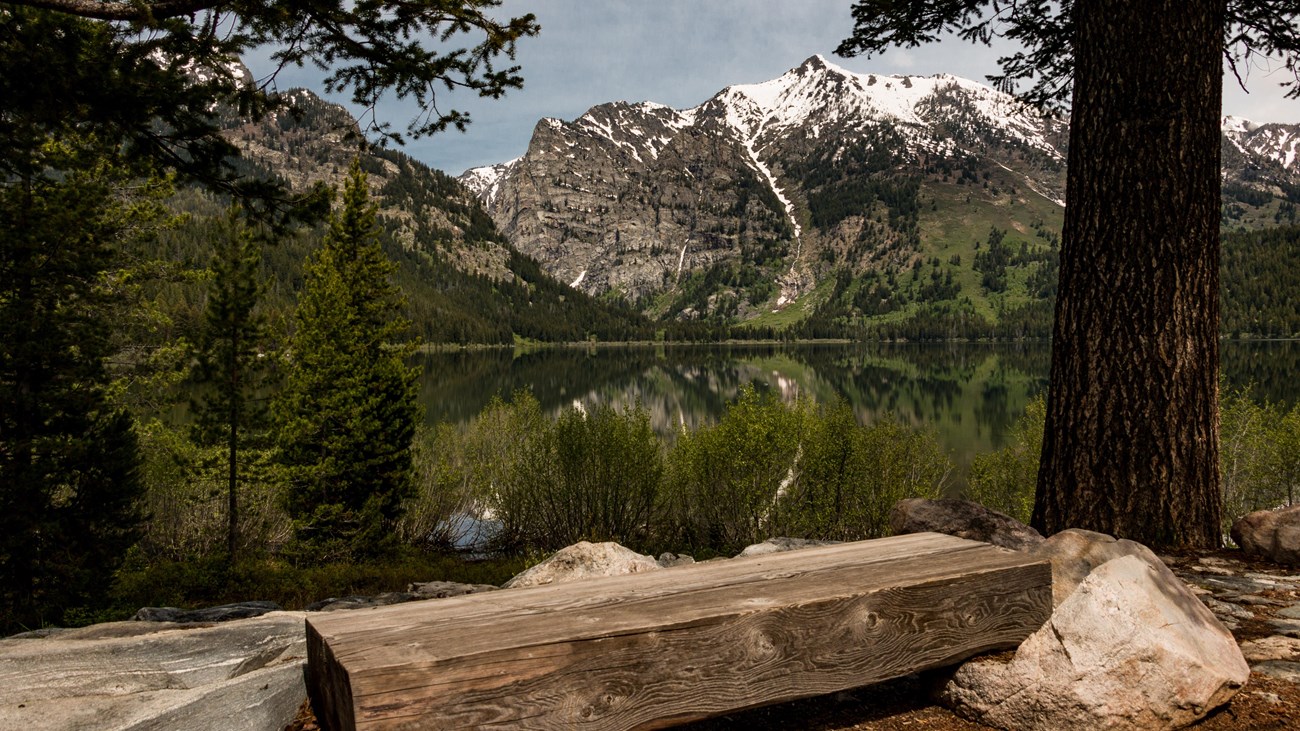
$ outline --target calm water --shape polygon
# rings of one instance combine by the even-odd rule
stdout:
[[[529,388],[546,411],[557,412],[576,403],[627,405],[639,402],[649,410],[655,428],[667,436],[679,424],[693,426],[717,418],[743,385],[751,383],[790,399],[802,396],[821,402],[845,397],[865,424],[889,413],[915,424],[931,425],[963,474],[974,454],[998,449],[1029,400],[1046,388],[1050,354],[1046,345],[937,344],[933,345],[670,346],[633,348],[566,348],[517,353],[504,349],[430,353],[419,356],[423,370],[422,395],[428,422],[468,422],[495,396]],[[1300,342],[1223,343],[1223,370],[1231,386],[1251,385],[1256,399],[1294,404],[1300,396]]]

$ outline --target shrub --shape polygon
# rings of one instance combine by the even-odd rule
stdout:
[[[1274,404],[1253,402],[1244,390],[1226,390],[1222,393],[1220,408],[1220,451],[1223,497],[1223,533],[1227,534],[1232,522],[1246,513],[1293,504],[1300,495],[1300,404],[1287,411]]]
[[[499,492],[493,509],[502,524],[501,541],[503,547],[554,550],[582,540],[615,541],[634,547],[643,546],[653,533],[659,489],[664,469],[660,443],[651,427],[648,412],[640,406],[620,411],[603,404],[586,413],[576,407],[565,411],[553,422],[545,423],[521,442],[521,449]]]
[[[1046,413],[1045,397],[1040,396],[1029,403],[1024,413],[1018,420],[1010,436],[1010,443],[999,451],[978,455],[973,460],[966,497],[989,508],[1006,514],[1024,523],[1029,523],[1032,514]]]
[[[850,405],[842,400],[809,415],[795,478],[780,501],[784,534],[818,539],[853,540],[884,536],[889,532],[888,515],[896,501],[908,497],[938,497],[953,465],[940,449],[934,431],[912,428],[890,417],[869,426],[860,426]]]
[[[781,523],[776,513],[778,492],[791,481],[805,419],[805,408],[801,405],[787,406],[770,393],[759,394],[752,386],[745,386],[716,425],[703,425],[693,432],[680,431],[669,459],[665,509],[673,539],[694,550],[705,548],[727,552],[770,538],[770,528]]]
[[[474,475],[483,469],[485,465],[471,465],[470,441],[463,430],[451,424],[443,423],[434,428],[419,427],[412,446],[415,493],[407,502],[398,530],[405,543],[430,550],[443,551],[455,549],[470,537],[476,523],[477,505]]]
[[[202,448],[187,437],[184,430],[171,427],[156,418],[139,423],[137,430],[143,460],[141,478],[145,486],[144,511],[148,516],[139,547],[144,554],[157,561],[180,561],[203,558],[224,551],[228,501],[223,491],[226,474],[222,448]],[[290,524],[280,505],[277,483],[269,466],[270,455],[268,450],[246,450],[247,467],[241,476],[240,550],[258,553],[287,540]]]

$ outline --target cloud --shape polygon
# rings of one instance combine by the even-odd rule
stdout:
[[[524,88],[495,101],[462,94],[439,98],[439,106],[469,111],[475,121],[465,135],[452,131],[407,145],[408,153],[454,175],[469,167],[504,161],[524,153],[535,124],[541,117],[575,118],[595,104],[617,100],[651,100],[680,108],[698,105],[729,84],[752,83],[774,78],[817,52],[832,58],[834,48],[852,29],[849,0],[670,0],[613,2],[608,0],[506,0],[498,14],[500,18],[535,12],[542,27],[541,36],[520,41],[518,58],[525,80]],[[1008,43],[989,48],[951,37],[916,49],[892,49],[872,59],[832,59],[853,71],[883,74],[918,74],[951,73],[980,81],[997,70],[997,58],[1013,50]],[[1272,80],[1254,73],[1249,95],[1240,92],[1231,78],[1225,80],[1225,111],[1259,121],[1300,121],[1300,103],[1284,99]],[[378,108],[379,117],[400,129],[419,111],[390,101]],[[310,71],[292,70],[281,80],[318,89]]]

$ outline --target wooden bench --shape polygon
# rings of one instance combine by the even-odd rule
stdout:
[[[747,708],[839,691],[955,663],[980,652],[1016,646],[1046,621],[1052,608],[1050,564],[1008,550],[939,534],[925,533],[678,567],[660,571],[313,616],[307,620],[309,694],[325,729],[647,729],[664,727]]]

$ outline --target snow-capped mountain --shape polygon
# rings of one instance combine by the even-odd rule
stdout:
[[[969,274],[980,240],[993,228],[1025,236],[1022,254],[1029,261],[1059,232],[1068,133],[1064,121],[1047,117],[986,85],[947,74],[927,77],[856,74],[815,56],[777,78],[763,83],[729,86],[695,108],[679,110],[648,102],[598,104],[576,120],[541,119],[525,154],[510,163],[467,171],[460,180],[477,193],[501,230],[523,252],[539,260],[552,275],[592,294],[615,292],[651,312],[686,317],[743,317],[782,308],[838,272],[896,278],[926,261],[937,271],[946,260],[959,280],[979,281],[981,273]],[[1242,158],[1235,167],[1268,166],[1267,176],[1293,181],[1300,135],[1295,128],[1225,120],[1225,137]],[[965,291],[949,276],[942,292]]]
[[[1283,170],[1293,174],[1300,172],[1300,124],[1282,124],[1276,123],[1260,124],[1238,117],[1228,116],[1223,119],[1223,131],[1226,140],[1244,154],[1275,164]]]

